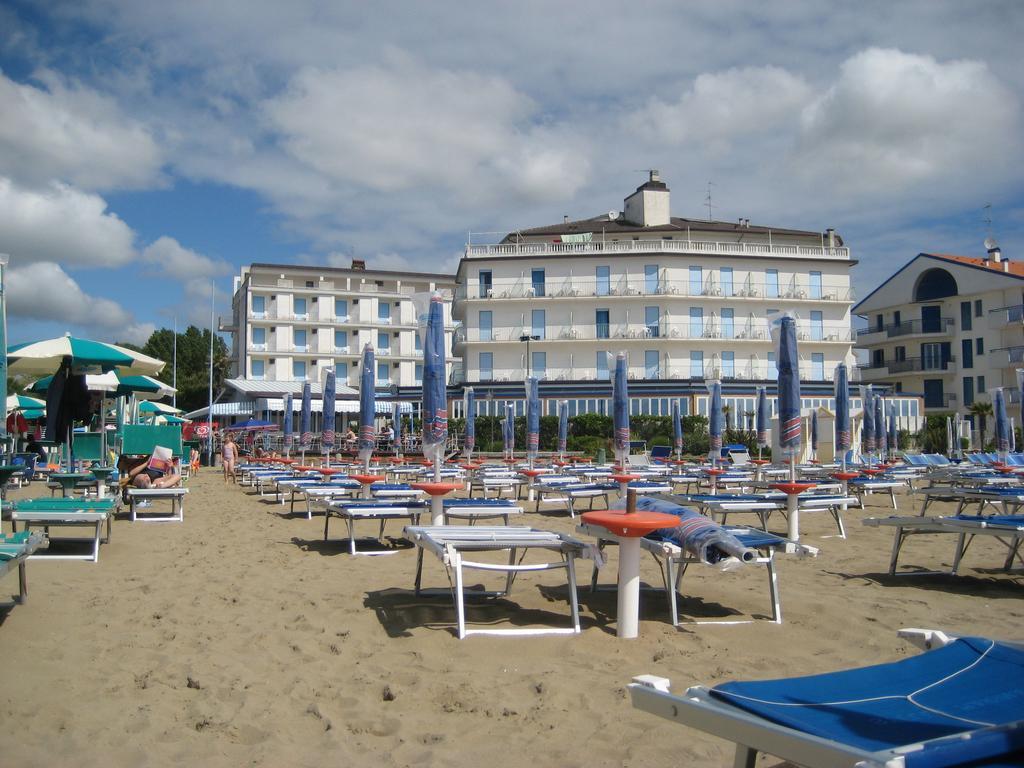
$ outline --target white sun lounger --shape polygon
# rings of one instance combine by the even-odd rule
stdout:
[[[33,558],[43,558],[53,560],[83,560],[97,563],[101,542],[108,543],[111,537],[113,516],[119,505],[119,499],[114,497],[100,500],[94,499],[88,500],[69,498],[40,498],[17,501],[17,507],[10,509],[10,517],[14,530],[20,521],[26,531],[33,527],[42,528],[49,534],[50,527],[81,527],[92,528],[93,536],[87,540],[93,546],[84,554],[65,554],[29,555]],[[75,540],[71,537],[62,537],[54,541]],[[101,536],[106,525],[106,537]]]
[[[430,509],[428,503],[416,500],[398,501],[348,500],[332,500],[326,504],[324,540],[328,540],[329,524],[332,517],[338,517],[346,522],[350,555],[388,555],[395,554],[401,550],[390,548],[384,548],[369,550],[357,550],[354,529],[356,520],[379,522],[379,531],[376,539],[378,543],[382,542],[386,523],[391,520],[406,520],[413,525],[417,524],[421,514]]]
[[[416,595],[422,594],[421,583],[423,552],[429,550],[441,560],[449,574],[449,581],[454,573],[452,586],[457,616],[457,632],[460,640],[472,634],[513,636],[555,634],[578,634],[580,629],[575,570],[575,559],[590,552],[589,545],[568,535],[525,527],[507,526],[409,526],[404,531],[418,547],[415,586]],[[471,592],[477,596],[508,596],[516,573],[557,569],[566,569],[569,592],[571,627],[565,628],[470,629],[466,628],[464,569],[500,572],[506,574],[505,590],[497,592]],[[505,551],[509,552],[507,564],[466,559],[467,554],[488,551]],[[529,551],[538,549],[558,553],[559,561],[540,563],[524,563],[523,559]]]
[[[184,506],[184,498],[189,492],[189,488],[179,487],[172,487],[168,488],[129,488],[128,493],[130,505],[130,518],[132,522],[140,521],[145,522],[183,522]],[[171,514],[162,516],[139,516],[137,510],[139,503],[145,501],[151,502],[158,501],[171,501]]]
[[[797,678],[690,687],[684,695],[670,693],[670,680],[652,675],[635,677],[629,687],[633,707],[736,743],[734,768],[755,768],[759,751],[807,768],[909,768],[913,766],[1018,765],[1024,756],[1024,697],[1021,693],[1024,676],[1024,646],[1017,643],[999,643],[983,638],[961,638],[943,643],[934,631],[927,642],[933,650],[892,663]]]

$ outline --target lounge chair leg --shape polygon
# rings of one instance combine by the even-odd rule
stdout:
[[[904,529],[901,527],[897,527],[894,538],[894,542],[890,562],[889,575],[895,575],[896,571],[899,554],[904,540]]]
[[[833,513],[838,529],[840,538],[845,539],[847,538],[841,509],[833,509]]]
[[[414,585],[414,593],[417,597],[420,596],[421,590],[421,580],[423,560],[423,553],[424,551],[422,547],[417,547],[417,564]]]
[[[957,575],[960,563],[970,543],[974,539],[973,535],[969,536],[962,532],[958,537],[957,545],[953,565],[951,571],[951,575]]]
[[[24,603],[27,598],[27,572],[25,559],[19,563],[19,597],[18,599],[19,603]]]
[[[328,540],[328,532],[330,517],[331,517],[329,507],[325,512],[324,542]]]
[[[99,551],[102,534],[102,521],[97,521],[95,527],[94,544],[92,562],[98,562]]]
[[[677,589],[675,568],[675,564],[671,555],[666,556],[664,575],[665,573],[666,590],[668,594],[671,621],[673,626],[679,626]]]
[[[742,744],[737,744],[734,760],[733,768],[755,768],[756,764],[757,751]]]
[[[349,549],[350,555],[354,556],[356,553],[354,530],[354,522],[353,518],[349,517],[346,520],[349,543]]]
[[[454,552],[452,567],[455,572],[455,598],[457,617],[457,628],[459,640],[464,639],[466,635],[464,610],[465,606],[463,588],[463,578],[461,557],[458,552]]]
[[[504,595],[508,596],[511,592],[513,582],[514,572],[511,568],[507,571]],[[517,549],[514,547],[510,549],[508,564],[511,566],[515,565],[515,560]]]
[[[566,556],[566,566],[568,578],[569,594],[571,613],[574,631],[578,634],[581,630],[580,625],[578,601],[575,566],[575,553],[569,552]]]
[[[774,553],[770,553],[768,561],[766,565],[768,573],[770,595],[772,606],[772,622],[778,624],[782,624],[781,604],[777,574],[775,568]]]

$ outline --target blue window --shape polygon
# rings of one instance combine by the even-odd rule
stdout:
[[[257,345],[266,345],[266,329],[262,327],[254,327],[252,330],[252,344]]]
[[[596,295],[601,296],[607,296],[610,292],[610,266],[596,266]]]
[[[703,353],[702,351],[690,351],[690,378],[701,378],[704,376]]]
[[[596,364],[597,380],[610,380],[609,372],[607,352],[599,351],[596,354]]]
[[[305,361],[293,361],[292,370],[293,379],[298,380],[302,380],[306,378],[306,365]]]
[[[534,309],[531,313],[532,330],[531,331],[532,335],[544,340],[546,327],[545,314],[545,310],[538,310]]]
[[[765,296],[771,298],[775,298],[779,297],[779,274],[777,269],[770,269],[766,271],[766,283]]]
[[[481,341],[489,341],[493,340],[493,318],[492,311],[480,311],[479,316],[479,329]]]
[[[493,353],[489,352],[481,352],[479,355],[479,379],[482,381],[493,380]]]
[[[658,338],[659,334],[659,330],[660,308],[656,306],[647,306],[645,309],[645,329],[646,335],[650,338]]]
[[[348,346],[348,332],[345,330],[335,330],[334,335],[334,345],[336,349],[347,348]]]
[[[540,351],[533,351],[531,354],[531,375],[540,378],[544,378],[546,374],[546,352]]]
[[[815,381],[822,381],[825,379],[824,372],[824,353],[812,353],[811,379]]]
[[[610,335],[610,322],[608,309],[597,309],[595,315],[596,338],[601,339],[607,339]]]
[[[391,306],[390,302],[382,300],[378,300],[378,322],[390,323],[391,319]]]
[[[348,318],[348,301],[345,299],[335,299],[334,304],[334,314],[336,318]]]
[[[376,376],[378,385],[387,385],[390,379],[389,375],[390,369],[388,363],[377,363],[377,372]]]
[[[265,375],[265,361],[261,360],[251,360],[251,374],[253,379],[263,379]]]
[[[966,408],[974,404],[974,378],[970,376],[963,377],[963,403]],[[926,407],[943,407],[945,403],[943,398],[939,397],[934,397],[930,400],[926,398]],[[926,385],[930,382],[925,381]]]
[[[690,338],[700,338],[703,334],[703,309],[699,307],[690,307],[689,312],[690,325],[689,334]]]
[[[415,342],[414,343],[414,348],[416,352],[423,352],[422,343],[422,338],[418,330],[414,335]]]
[[[307,315],[307,300],[304,298],[298,298],[297,296],[294,300],[294,314],[301,317]]]
[[[335,369],[336,383],[347,384],[348,380],[348,363],[343,361],[335,362]]]
[[[534,296],[539,297],[545,296],[545,269],[531,269],[531,282]]]
[[[734,291],[733,284],[733,268],[729,267],[723,267],[720,271],[720,283],[722,296],[727,297],[732,296]]]
[[[377,335],[377,350],[380,352],[385,352],[390,350],[390,342],[391,336],[389,332],[385,331],[379,331]]]
[[[424,367],[422,363],[415,363],[414,370],[414,383],[418,384],[422,383],[423,377],[423,373]]]
[[[659,269],[659,265],[644,265],[645,287],[645,293],[649,295],[654,295],[660,293]]]
[[[492,278],[492,272],[489,270],[480,270],[478,278],[479,298],[487,298],[491,296],[493,283]]]
[[[767,352],[767,371],[766,378],[769,380],[777,380],[778,376],[778,370],[776,364],[775,352]]]
[[[265,296],[252,296],[252,311],[255,316],[261,316],[265,314]]]
[[[307,332],[303,329],[293,329],[293,343],[297,351],[305,351],[307,348]]]
[[[721,374],[723,378],[735,378],[735,352],[730,351],[726,351],[721,353]]]
[[[730,308],[723,308],[721,316],[721,328],[722,338],[727,339],[731,339],[735,337],[734,318],[734,310]]]
[[[702,281],[702,268],[699,266],[689,266],[689,289],[690,295],[701,295],[703,290]]]
[[[814,299],[822,299],[822,273],[819,271],[811,271],[809,274],[809,298]]]
[[[811,335],[810,333],[811,340],[820,341],[823,339],[823,313],[820,311],[811,311],[810,314]]]
[[[660,373],[660,353],[656,350],[645,350],[645,377],[648,379],[657,379],[661,378]]]

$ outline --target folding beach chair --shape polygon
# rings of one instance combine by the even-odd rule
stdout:
[[[575,558],[590,554],[590,545],[564,534],[525,527],[509,526],[409,526],[404,531],[418,547],[415,592],[416,596],[422,595],[421,581],[424,550],[429,550],[441,560],[448,572],[456,609],[458,638],[463,639],[472,634],[507,635],[579,634],[580,629],[575,570]],[[516,573],[563,569],[567,574],[571,620],[571,626],[566,628],[467,629],[465,616],[465,601],[467,596],[503,597],[509,595]],[[500,591],[466,590],[464,577],[464,569],[506,573],[505,589]],[[527,563],[523,560],[532,549],[558,553],[559,559],[553,562]],[[489,551],[509,553],[507,563],[481,561],[467,558],[468,553],[476,554]]]
[[[805,677],[690,687],[683,696],[670,693],[668,679],[648,675],[637,677],[629,687],[633,707],[735,742],[735,767],[754,768],[759,751],[808,768],[938,768],[942,766],[987,766],[1020,765],[1024,759],[1024,645],[979,638],[962,638],[948,641],[939,633],[929,633],[926,643],[935,649],[892,663]]]

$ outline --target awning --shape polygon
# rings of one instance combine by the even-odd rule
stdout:
[[[256,404],[252,401],[235,402],[213,403],[212,416],[221,416],[252,415]],[[205,417],[208,413],[209,408],[205,407],[185,414],[187,418],[192,419],[199,416]]]
[[[284,399],[260,398],[257,403],[258,410],[270,412],[284,412]],[[359,407],[359,400],[336,400],[336,413],[358,413]],[[375,412],[381,414],[392,414],[393,403],[377,400]],[[322,413],[322,400],[313,399],[310,404],[311,413]],[[412,404],[408,402],[399,402],[399,412],[405,414],[412,413]],[[293,407],[297,413],[301,407],[301,399],[293,399]]]

